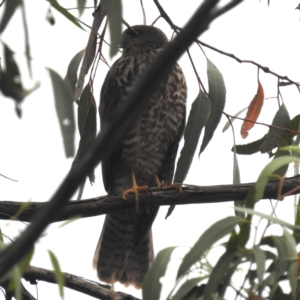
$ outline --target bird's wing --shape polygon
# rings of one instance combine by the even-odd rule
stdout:
[[[101,123],[101,131],[111,120],[111,116],[112,112],[117,105],[121,99],[121,91],[117,83],[115,73],[116,67],[115,67],[118,62],[118,59],[113,65],[107,74],[101,89],[100,98],[100,102],[99,111]],[[119,147],[112,152],[108,158],[102,161],[102,174],[103,178],[104,186],[108,194],[111,194],[111,190],[113,185],[113,180],[116,167],[121,155],[121,148]]]

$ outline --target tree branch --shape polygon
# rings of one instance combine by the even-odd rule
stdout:
[[[183,192],[180,194],[173,189],[162,189],[152,188],[150,193],[139,193],[139,208],[157,206],[197,204],[225,202],[232,201],[244,200],[252,188],[255,183],[244,183],[246,184],[234,185],[202,186],[189,186],[183,187]],[[133,195],[129,195],[126,202],[119,196],[105,196],[78,201],[70,201],[55,217],[52,222],[63,221],[75,216],[79,216],[83,218],[95,216],[114,212],[124,210],[134,209],[136,204]],[[44,209],[46,202],[24,202],[2,201],[0,204],[0,219],[6,219],[30,222]],[[277,199],[280,191],[280,195],[293,195],[299,193],[300,185],[300,175],[283,180],[283,186],[280,180],[269,181],[265,188],[263,199]]]
[[[83,278],[78,276],[63,272],[64,282],[65,287],[72,289],[85,294],[99,299],[108,300],[116,299],[125,300],[139,300],[139,299],[127,294],[119,292],[115,292],[111,290],[111,286],[102,284],[89,280]],[[30,266],[25,272],[22,277],[27,281],[28,281],[32,284],[37,284],[37,281],[45,281],[45,282],[57,284],[54,273],[53,271],[32,266]]]
[[[46,228],[48,224],[52,222],[56,215],[72,196],[78,187],[95,166],[103,159],[109,156],[110,153],[121,143],[137,117],[150,101],[160,82],[179,58],[198,36],[206,30],[217,14],[217,10],[212,11],[218,2],[218,0],[206,0],[201,5],[191,19],[173,41],[169,43],[165,49],[160,53],[144,76],[140,80],[135,89],[129,96],[127,100],[121,103],[116,110],[111,116],[111,122],[101,130],[94,143],[83,159],[76,164],[74,164],[72,169],[62,183],[51,199],[40,212],[36,215],[34,220],[18,238],[10,245],[1,251],[0,260],[0,278],[3,278],[6,273],[30,250],[36,240]],[[242,0],[230,1],[238,5]]]

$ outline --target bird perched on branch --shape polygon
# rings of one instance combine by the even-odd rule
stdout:
[[[125,200],[128,194],[133,193],[138,200],[138,192],[146,190],[150,187],[161,187],[161,181],[168,185],[172,183],[175,160],[179,142],[184,131],[187,88],[183,72],[176,63],[172,69],[160,85],[144,111],[137,117],[132,129],[128,133],[120,147],[112,152],[109,158],[102,162],[102,171],[105,188],[109,195],[120,194]],[[100,280],[109,283],[120,282],[126,286],[132,285],[140,289],[145,274],[153,263],[154,257],[151,227],[159,208],[142,208],[107,215],[95,253],[93,264]],[[168,39],[162,31],[152,26],[139,25],[128,28],[123,32],[120,46],[123,50],[122,56],[113,64],[107,75],[101,90],[99,112],[102,125],[109,121],[112,113],[119,103],[125,101],[156,57],[168,43]]]

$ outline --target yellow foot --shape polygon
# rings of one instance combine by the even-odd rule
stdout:
[[[183,192],[182,188],[183,187],[179,184],[174,183],[169,185],[165,188],[169,188],[172,189],[170,188],[176,189],[177,192],[181,194]]]
[[[162,188],[163,186],[163,182],[161,182],[157,176],[156,174],[155,176],[154,180],[155,178],[156,187],[158,188]]]
[[[131,194],[135,194],[135,200],[138,201],[138,192],[144,191],[148,191],[149,190],[148,186],[136,186],[138,185],[131,187],[133,188],[128,189],[123,192],[122,197],[125,201],[126,200],[128,195]]]
[[[128,195],[133,193],[135,196],[136,205],[135,207],[137,211],[139,207],[139,205],[138,192],[143,191],[147,191],[149,190],[148,186],[138,186],[136,182],[135,174],[132,171],[132,188],[128,189],[123,192],[122,197],[125,201],[126,200]]]

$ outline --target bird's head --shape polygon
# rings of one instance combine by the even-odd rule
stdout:
[[[120,48],[123,48],[124,53],[128,50],[140,50],[144,51],[148,49],[152,50],[157,49],[163,48],[168,42],[166,35],[159,29],[155,27],[151,26],[141,25],[137,25],[126,29],[122,34],[121,39]]]

